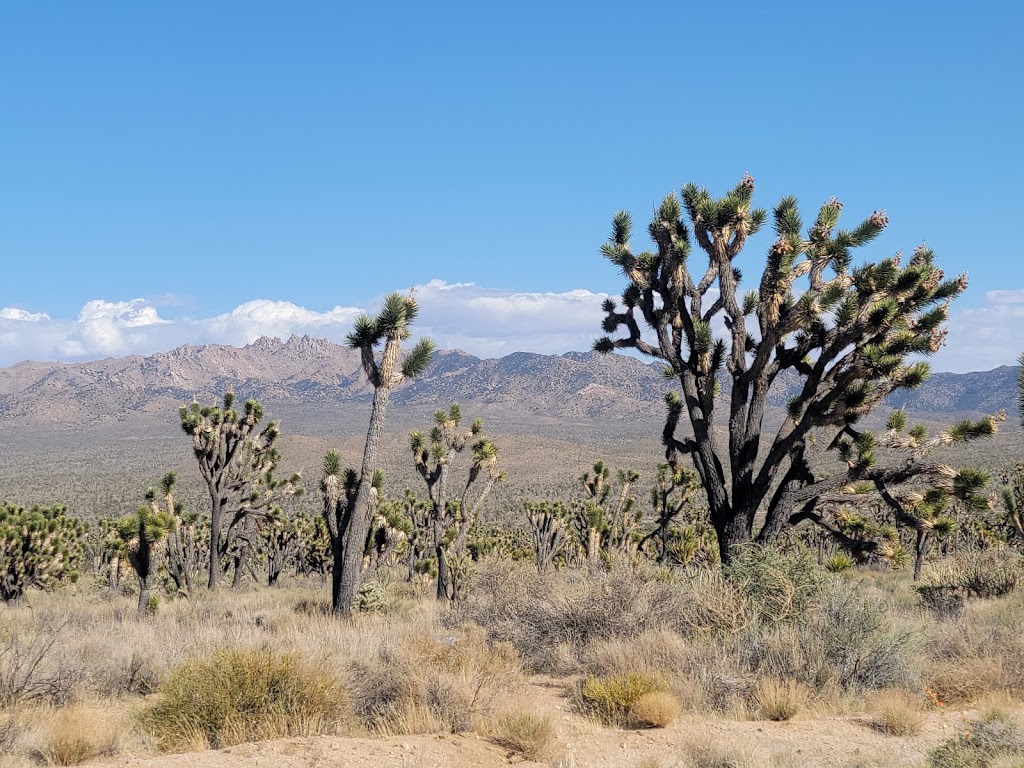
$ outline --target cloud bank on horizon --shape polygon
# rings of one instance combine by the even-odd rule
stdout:
[[[181,345],[217,343],[242,346],[264,336],[286,339],[292,335],[308,335],[342,343],[358,313],[375,309],[338,306],[322,313],[290,302],[259,299],[244,303],[225,313],[208,317],[163,318],[156,302],[136,298],[128,301],[89,300],[74,320],[55,319],[47,313],[11,307],[0,308],[0,367],[27,360],[68,362],[165,351]],[[579,289],[563,292],[519,292],[485,288],[473,283],[450,283],[433,280],[414,289],[422,312],[415,328],[418,334],[431,336],[441,348],[457,348],[480,357],[497,357],[519,351],[554,354],[587,349],[600,333],[601,304],[608,294]],[[1021,350],[1018,330],[1024,320],[1024,289],[988,291],[985,306],[952,311],[947,347],[932,359],[934,369],[953,371],[987,370],[1000,365],[1014,363]]]

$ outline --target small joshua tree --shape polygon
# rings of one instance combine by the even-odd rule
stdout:
[[[267,586],[277,586],[281,573],[298,552],[301,542],[304,528],[302,519],[298,516],[289,517],[279,508],[273,508],[263,521],[260,530],[265,555],[267,562]]]
[[[657,547],[656,562],[663,563],[671,558],[673,549],[672,524],[677,521],[693,500],[700,488],[696,472],[678,466],[674,468],[666,464],[659,464],[656,473],[656,483],[651,489],[651,503],[655,518],[655,527],[639,541],[638,549],[643,550],[647,542],[655,542]]]
[[[49,590],[64,581],[77,579],[77,568],[83,556],[83,539],[86,529],[81,522],[68,516],[64,506],[23,508],[0,502],[0,600],[9,603],[20,601],[28,587]]]
[[[547,572],[564,549],[568,540],[568,530],[567,521],[570,514],[562,501],[546,502],[526,502],[524,505],[531,528],[536,564],[539,573]]]
[[[692,184],[664,198],[648,229],[656,250],[634,253],[630,243],[632,220],[626,212],[616,214],[604,255],[628,280],[620,302],[610,299],[603,304],[605,336],[594,343],[598,352],[629,348],[661,361],[682,390],[667,394],[668,414],[662,436],[668,465],[677,466],[682,456],[690,456],[704,488],[723,563],[728,563],[733,547],[755,539],[767,543],[804,519],[822,525],[826,520],[816,509],[821,496],[858,480],[870,482],[880,491],[915,477],[938,478],[939,465],[916,462],[909,466],[880,466],[872,462],[850,463],[846,472],[826,478],[811,469],[808,451],[823,430],[823,444],[834,450],[849,440],[869,440],[853,426],[893,391],[920,386],[930,372],[926,362],[909,362],[909,356],[934,354],[944,343],[948,303],[967,288],[965,275],[948,281],[928,248],[920,246],[905,263],[901,255],[852,268],[853,250],[871,242],[887,227],[888,217],[879,210],[852,229],[838,229],[842,204],[833,198],[821,206],[812,226],[805,233],[795,198],[783,197],[772,213],[752,207],[754,179],[747,176],[721,199]],[[746,243],[771,217],[777,235],[755,289],[740,295],[741,274],[734,264]],[[770,435],[765,424],[766,408],[788,381],[794,382],[782,424]],[[694,242],[707,260],[696,266],[690,255]],[[677,435],[678,423],[685,418],[691,434]],[[718,339],[714,327],[725,328]]]
[[[617,554],[632,557],[636,551],[637,540],[635,535],[642,515],[636,507],[632,486],[639,478],[639,473],[633,470],[619,470],[616,474],[619,488],[613,494],[613,485],[610,480],[612,469],[602,461],[597,461],[593,467],[593,474],[588,472],[581,476],[580,481],[584,495],[583,500],[574,504],[573,517],[574,533],[590,569],[598,567],[603,561]]]
[[[180,426],[193,440],[194,453],[211,498],[209,572],[208,585],[211,590],[217,589],[222,579],[224,561],[229,554],[243,552],[235,560],[244,559],[245,544],[238,539],[249,530],[254,519],[267,515],[282,499],[302,492],[300,472],[281,480],[273,475],[281,457],[275,445],[281,432],[276,421],[259,428],[265,412],[257,400],[247,400],[241,412],[236,409],[234,393],[229,389],[224,396],[222,406],[203,406],[195,402],[180,409]],[[237,562],[235,578],[239,579],[242,562]]]
[[[154,514],[163,514],[171,524],[164,539],[163,563],[168,575],[174,583],[176,592],[191,597],[194,593],[196,579],[204,561],[205,547],[197,540],[200,534],[198,516],[186,512],[183,504],[175,501],[174,492],[176,481],[176,472],[168,471],[161,479],[159,489],[149,489],[146,494],[146,499]]]
[[[123,544],[123,550],[138,580],[139,588],[138,615],[142,616],[149,612],[154,577],[158,569],[163,552],[160,546],[168,535],[174,528],[175,520],[173,512],[169,513],[160,510],[156,502],[156,492],[152,488],[146,493],[147,504],[141,505],[135,512],[119,519],[117,525],[117,536]]]
[[[377,317],[359,315],[347,344],[360,352],[363,370],[375,391],[360,472],[345,476],[345,484],[340,484],[338,474],[328,474],[325,462],[325,479],[335,477],[329,500],[325,489],[325,514],[334,542],[334,582],[332,586],[332,609],[336,614],[350,616],[364,578],[364,555],[376,512],[377,494],[375,487],[379,475],[378,456],[391,391],[405,380],[416,377],[424,371],[433,357],[434,347],[432,340],[420,339],[403,360],[399,360],[402,344],[411,334],[411,327],[418,313],[418,307],[411,294],[407,298],[393,292],[387,296]]]
[[[429,502],[428,517],[433,536],[433,544],[437,565],[437,599],[450,600],[462,591],[457,576],[465,567],[466,539],[480,509],[496,483],[505,476],[498,468],[498,449],[495,443],[482,435],[483,420],[475,419],[467,430],[463,431],[461,407],[455,402],[447,411],[439,410],[433,415],[435,423],[428,438],[417,430],[410,435],[410,446],[416,468],[427,487]],[[470,445],[472,458],[466,480],[453,493],[453,466],[459,455]],[[479,479],[483,483],[474,491],[474,486]],[[455,573],[452,566],[457,561],[458,565]]]

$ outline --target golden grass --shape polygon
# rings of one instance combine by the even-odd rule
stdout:
[[[875,693],[868,701],[869,710],[872,714],[871,725],[877,730],[888,735],[897,736],[915,736],[921,733],[924,721],[924,702],[921,696],[899,689],[887,689]]]
[[[671,692],[663,691],[654,691],[640,696],[630,709],[630,718],[638,727],[661,728],[668,726],[679,716],[681,709],[680,702]]]
[[[810,697],[810,693],[805,686],[792,679],[780,680],[768,678],[760,681],[756,684],[752,693],[753,700],[757,707],[757,711],[762,718],[775,721],[783,721],[791,719],[805,707]]]
[[[527,760],[540,761],[550,757],[554,749],[556,732],[553,720],[549,715],[523,711],[509,712],[498,718],[490,738],[496,743],[518,752]]]

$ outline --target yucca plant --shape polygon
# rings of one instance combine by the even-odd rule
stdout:
[[[452,403],[448,410],[437,410],[434,415],[434,425],[428,435],[416,430],[410,434],[410,447],[416,469],[426,485],[428,500],[425,522],[429,529],[437,565],[436,595],[438,600],[449,601],[462,591],[457,576],[469,566],[465,559],[467,537],[477,518],[479,511],[495,484],[504,478],[505,473],[499,469],[499,453],[497,444],[483,435],[483,421],[475,418],[467,429],[462,428],[463,418],[460,404]],[[465,478],[453,476],[455,465],[460,456],[468,447],[471,455]],[[460,567],[452,568],[457,561]]]
[[[256,400],[248,399],[241,410],[236,409],[235,393],[229,388],[220,405],[201,405],[197,402],[181,407],[179,415],[182,430],[192,438],[194,454],[208,489],[211,503],[209,568],[208,587],[214,591],[221,584],[224,559],[234,551],[248,551],[237,546],[240,534],[250,528],[254,520],[265,516],[285,498],[302,493],[300,472],[283,479],[273,475],[282,458],[276,446],[281,430],[274,420],[260,428],[265,408]],[[236,576],[240,574],[240,562],[236,564]]]
[[[856,424],[893,392],[918,387],[929,375],[928,363],[913,358],[934,353],[944,345],[949,303],[967,289],[966,275],[947,280],[930,249],[922,245],[906,260],[900,255],[853,267],[854,251],[874,241],[889,224],[885,211],[877,211],[849,230],[838,227],[843,205],[833,197],[820,207],[812,225],[805,230],[795,197],[783,197],[771,212],[753,206],[754,179],[747,174],[721,198],[692,183],[664,198],[647,229],[655,249],[635,252],[630,243],[632,220],[627,212],[616,213],[603,254],[627,279],[621,299],[604,301],[603,336],[593,346],[599,353],[628,348],[660,361],[678,388],[666,394],[667,416],[662,435],[667,463],[675,469],[684,456],[690,458],[703,486],[723,563],[728,563],[734,547],[752,539],[769,543],[800,522],[810,521],[862,554],[883,548],[882,540],[851,542],[833,523],[822,502],[850,483],[869,482],[886,505],[892,489],[913,479],[941,481],[941,468],[907,444],[910,456],[888,465],[877,460],[874,434]],[[737,261],[749,238],[771,221],[776,234],[761,275],[745,294]],[[813,469],[808,454],[816,441],[841,455],[847,469],[826,478]],[[764,420],[771,400],[780,396],[785,382],[791,382],[785,417],[772,435]],[[953,443],[993,433],[996,422],[984,419],[947,432]],[[694,244],[707,260],[698,265],[691,259]],[[677,429],[682,419],[689,421],[689,435],[680,436]]]
[[[350,616],[360,587],[365,578],[364,557],[376,512],[378,490],[383,480],[378,457],[391,392],[398,385],[423,373],[433,358],[435,344],[429,339],[420,339],[404,358],[400,359],[402,343],[410,337],[412,325],[418,314],[418,306],[411,293],[406,298],[393,292],[386,297],[379,313],[374,317],[359,315],[347,340],[348,345],[360,353],[364,373],[375,391],[360,470],[341,470],[340,457],[334,461],[329,453],[324,466],[324,479],[321,486],[324,497],[324,513],[332,543],[333,558],[332,609],[337,615]]]
[[[65,507],[58,505],[50,507],[36,506],[28,509],[3,502],[0,506],[0,599],[7,603],[20,601],[29,587],[48,590],[65,581],[77,579],[79,565],[83,556],[83,540],[87,530],[82,522],[69,516]]]

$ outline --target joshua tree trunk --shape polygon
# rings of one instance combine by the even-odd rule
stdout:
[[[343,616],[350,616],[363,577],[362,568],[366,542],[373,516],[373,506],[376,494],[372,488],[373,476],[378,464],[377,454],[382,437],[395,367],[400,347],[399,340],[395,338],[394,343],[389,339],[384,351],[380,367],[381,386],[376,386],[361,468],[360,479],[353,513],[346,529],[339,559],[336,555],[334,610]]]
[[[920,578],[925,557],[927,552],[928,538],[928,532],[921,527],[918,527],[916,534],[915,559],[913,578],[914,582]]]
[[[223,576],[223,566],[221,558],[221,543],[223,520],[222,499],[214,497],[211,503],[210,538],[210,554],[208,574],[208,587],[212,592],[218,589]]]

